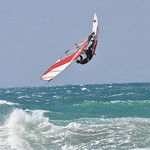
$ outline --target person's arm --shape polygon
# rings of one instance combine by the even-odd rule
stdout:
[[[80,60],[83,60],[83,58],[80,54]]]

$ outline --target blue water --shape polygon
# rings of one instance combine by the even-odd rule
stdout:
[[[146,149],[150,149],[150,83],[132,83],[128,84],[114,84],[92,85],[71,85],[51,87],[45,88],[46,87],[23,88],[0,89],[0,150],[109,150]]]

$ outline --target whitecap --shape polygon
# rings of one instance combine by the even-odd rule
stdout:
[[[36,110],[26,109],[23,111],[27,112],[31,112],[32,114],[36,113],[40,113],[38,114],[42,115],[47,112],[51,112],[50,111],[44,110]]]
[[[53,98],[59,99],[60,97],[61,96],[55,95],[54,94]]]
[[[124,95],[126,93],[121,93],[119,94],[114,94],[106,97],[115,97]]]
[[[43,96],[35,94],[32,94],[32,97],[43,97]]]
[[[81,88],[81,90],[85,91],[86,90],[88,89],[86,88]]]
[[[26,95],[24,96],[19,96],[18,99],[26,98],[30,98],[31,97]]]
[[[39,94],[44,95],[47,93],[45,92],[39,92]]]
[[[91,100],[90,101],[86,100],[84,101],[85,105],[87,102],[88,104],[91,103],[99,103],[97,101]]]
[[[114,101],[110,101],[110,103],[122,103],[126,101],[116,100]]]
[[[21,92],[16,92],[16,94],[21,94]]]
[[[12,92],[8,90],[9,91],[4,92],[6,93],[9,94],[7,93],[12,93]]]
[[[17,103],[9,102],[5,100],[0,100],[0,106],[1,104],[14,105],[20,105]]]

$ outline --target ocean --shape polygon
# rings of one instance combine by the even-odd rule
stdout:
[[[150,83],[127,83],[125,84],[105,84],[83,85],[71,85],[48,87],[33,87],[0,89],[0,150],[146,150],[150,149]]]

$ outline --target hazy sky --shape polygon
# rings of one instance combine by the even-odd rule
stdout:
[[[57,85],[76,84],[92,84],[115,83],[140,82],[150,82],[150,4],[150,0],[23,0],[1,0],[0,3],[0,88],[32,86],[42,86],[46,84],[46,81],[40,80],[41,75],[68,49],[73,46],[74,41],[78,42],[88,36],[91,32],[93,17],[94,13],[97,14],[99,21],[99,40],[96,52],[96,56],[86,65],[81,65],[74,63],[62,73],[55,78],[50,82],[49,86]]]

